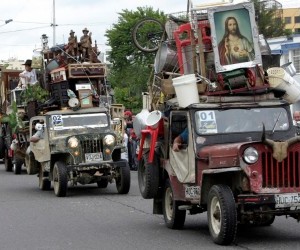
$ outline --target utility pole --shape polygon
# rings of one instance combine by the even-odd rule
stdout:
[[[56,43],[55,39],[56,35],[56,29],[55,31],[56,27],[55,14],[55,0],[53,0],[53,25],[52,23],[53,27],[53,45],[54,47]]]

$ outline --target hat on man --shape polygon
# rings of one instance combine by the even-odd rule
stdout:
[[[82,31],[82,32],[86,32],[84,31],[88,32],[90,31],[86,28],[85,27]]]
[[[21,65],[26,65],[31,67],[32,61],[33,60],[27,59],[24,64]]]
[[[74,34],[75,33],[72,29],[70,32],[70,34]]]

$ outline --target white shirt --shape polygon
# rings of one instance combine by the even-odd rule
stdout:
[[[22,84],[27,85],[25,84],[30,84],[32,85],[37,82],[37,78],[36,74],[35,69],[33,69],[29,72],[30,71],[25,70],[19,74],[20,78],[21,76]]]

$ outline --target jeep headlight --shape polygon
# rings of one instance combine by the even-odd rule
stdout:
[[[257,150],[253,147],[247,147],[249,148],[245,149],[243,156],[244,161],[249,164],[253,164],[253,163],[257,162],[258,158],[258,154]]]
[[[70,148],[76,148],[78,146],[79,142],[77,138],[75,137],[71,137],[70,139],[69,137],[68,144]]]
[[[115,143],[115,139],[113,135],[106,135],[104,138],[104,145],[108,145],[109,146]]]

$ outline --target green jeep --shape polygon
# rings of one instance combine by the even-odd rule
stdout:
[[[40,139],[36,142],[30,142],[30,147],[27,149],[25,163],[28,174],[34,174],[38,173],[39,181],[39,188],[43,190],[50,190],[52,180],[55,194],[57,197],[63,197],[67,195],[68,182],[72,185],[97,183],[99,188],[106,188],[108,184],[115,180],[117,191],[121,194],[128,194],[130,187],[130,171],[128,161],[121,159],[121,153],[123,146],[120,144],[115,132],[112,128],[111,121],[111,116],[106,108],[93,107],[75,111],[70,109],[54,111],[50,111],[41,116],[36,116],[30,119],[30,134],[31,138],[37,132],[35,128],[39,129]],[[38,122],[39,126],[35,126]]]

